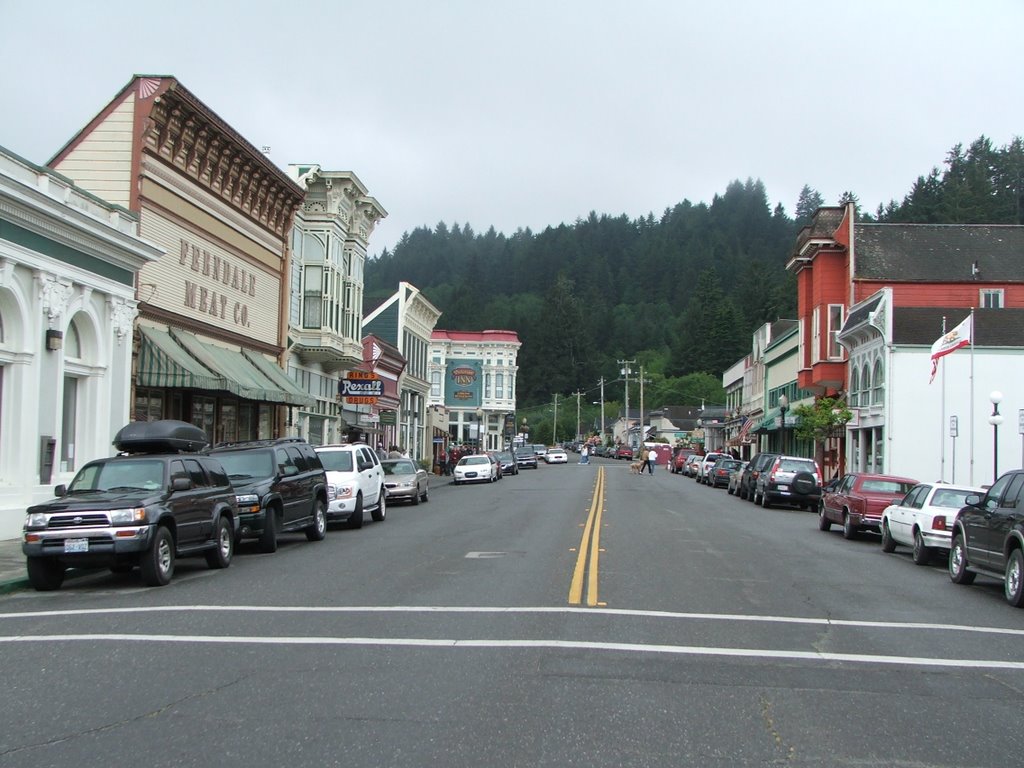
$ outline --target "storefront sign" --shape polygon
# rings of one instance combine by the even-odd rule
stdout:
[[[360,371],[350,371],[346,378],[339,380],[339,394],[350,404],[375,405],[378,397],[383,396],[383,382],[377,374]]]
[[[184,304],[186,309],[223,321],[229,321],[240,327],[250,327],[247,298],[256,298],[256,278],[254,274],[218,255],[182,239],[180,243],[179,265],[218,284],[218,288],[213,288],[185,279]]]

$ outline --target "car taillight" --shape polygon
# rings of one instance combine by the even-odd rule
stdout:
[[[943,531],[947,529],[945,516],[935,516],[932,521],[932,528],[935,530],[941,530]]]

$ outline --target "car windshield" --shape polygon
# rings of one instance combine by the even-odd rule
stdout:
[[[274,476],[273,452],[269,450],[248,451],[228,451],[218,452],[214,454],[224,467],[232,480],[241,480],[249,478],[265,478]]]
[[[954,508],[958,509],[966,505],[965,497],[977,491],[958,489],[938,489],[934,495],[931,502],[932,506],[947,508]]]
[[[815,466],[812,461],[804,459],[781,459],[779,462],[778,471],[783,472],[815,472]]]
[[[387,461],[381,462],[385,474],[390,475],[416,474],[416,469],[412,461],[406,460]]]
[[[498,459],[504,461],[508,461],[513,458],[512,454],[508,452],[499,452],[497,455]]]
[[[490,464],[490,459],[486,456],[470,456],[463,458],[460,462],[460,464],[468,465],[485,464]]]
[[[866,479],[862,481],[861,490],[867,492],[874,492],[898,495],[904,495],[915,486],[912,483],[893,480],[873,479]]]
[[[319,451],[317,452],[326,471],[349,472],[353,472],[353,452],[348,450],[335,450],[331,451]]]
[[[525,456],[530,457],[534,455],[533,449],[517,449],[516,455],[521,456]]]
[[[163,460],[147,459],[132,459],[106,462],[88,465],[81,470],[72,482],[68,490],[70,494],[88,492],[154,490],[165,487],[164,474],[164,464]]]

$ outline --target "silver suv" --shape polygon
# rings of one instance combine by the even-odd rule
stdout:
[[[369,511],[373,520],[379,522],[385,519],[386,507],[385,475],[379,459],[374,450],[364,443],[319,446],[315,449],[321,460],[327,475],[328,507],[327,514],[328,520],[346,522],[349,528],[357,529],[363,526],[364,512]]]
[[[754,488],[754,501],[760,500],[762,506],[767,509],[774,503],[797,505],[804,509],[816,509],[821,499],[821,473],[815,460],[807,458],[792,456],[778,456],[757,477]]]

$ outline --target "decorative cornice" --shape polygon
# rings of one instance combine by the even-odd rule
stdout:
[[[194,98],[186,98],[187,91],[179,86],[168,90],[155,98],[143,131],[143,147],[215,195],[283,239],[304,196],[298,186],[233,132]]]

